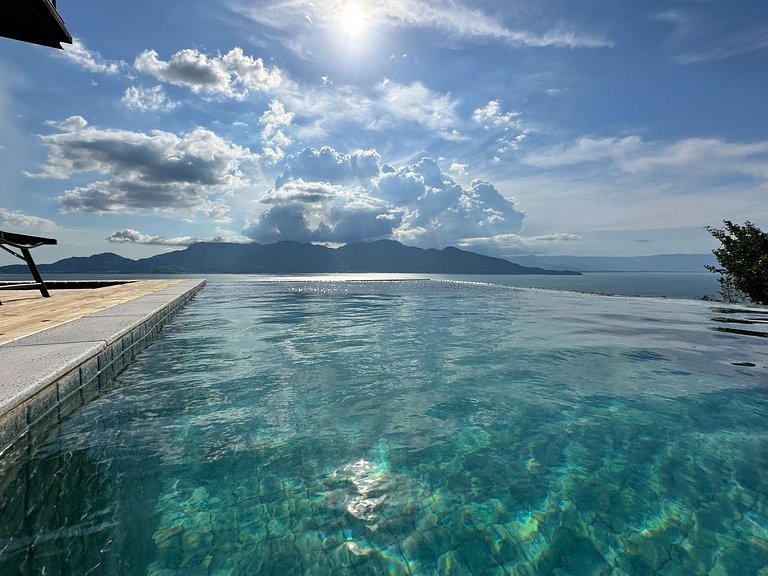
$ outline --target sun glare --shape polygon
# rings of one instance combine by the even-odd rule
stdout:
[[[362,9],[357,3],[349,2],[343,8],[340,15],[340,23],[345,32],[351,37],[358,36],[364,29],[367,23],[365,14]]]

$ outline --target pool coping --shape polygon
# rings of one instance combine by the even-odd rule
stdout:
[[[65,417],[97,395],[129,364],[138,353],[156,339],[163,326],[207,283],[204,279],[184,279],[173,285],[134,299],[0,345],[0,457],[33,430]]]

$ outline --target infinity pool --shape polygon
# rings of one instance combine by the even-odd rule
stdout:
[[[252,281],[235,278],[210,283],[107,391],[49,433],[20,463],[0,468],[4,490],[0,503],[0,574],[115,574],[160,576],[502,574],[768,574],[768,386],[766,309],[725,310],[702,302],[604,297],[444,281]]]

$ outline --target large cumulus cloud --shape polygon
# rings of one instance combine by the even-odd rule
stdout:
[[[341,153],[328,146],[318,149],[308,147],[288,159],[283,172],[277,179],[275,184],[278,189],[291,180],[301,179],[305,181],[324,182],[335,184],[348,184],[354,182],[364,183],[379,175],[381,158],[375,150],[360,150],[347,154]]]
[[[391,238],[417,245],[442,246],[458,243],[463,238],[480,236],[487,237],[520,232],[524,215],[490,183],[476,179],[467,190],[445,173],[435,161],[429,158],[396,169],[382,162],[375,150],[356,151],[346,154],[329,147],[319,149],[309,148],[288,157],[282,174],[276,180],[275,187],[259,200],[271,206],[246,224],[242,234],[263,243],[285,240],[343,243]]]

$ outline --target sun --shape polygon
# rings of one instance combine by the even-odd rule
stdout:
[[[356,37],[365,29],[367,22],[366,16],[359,4],[352,2],[348,2],[342,9],[339,19],[342,27],[347,34],[351,37]]]

